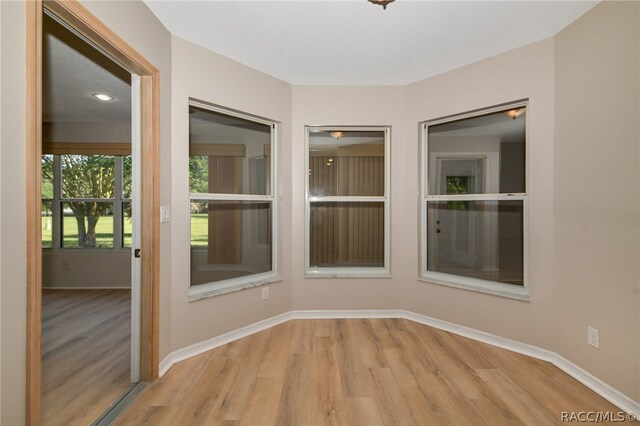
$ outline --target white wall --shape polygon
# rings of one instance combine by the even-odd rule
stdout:
[[[126,251],[105,252],[99,251],[65,250],[53,251],[44,249],[42,257],[42,284],[44,288],[131,288],[131,251]]]
[[[127,143],[131,143],[131,122],[113,122],[109,123],[101,122],[57,122],[55,123],[43,123],[42,134],[43,142],[81,142],[85,143],[90,142]]]
[[[290,310],[292,289],[290,273],[291,257],[291,230],[288,226],[291,214],[291,86],[283,82],[174,36],[172,40],[173,85],[172,90],[172,192],[173,222],[171,252],[172,269],[171,310],[172,321],[171,328],[173,350],[178,349]],[[189,212],[188,167],[189,126],[188,101],[190,97],[281,122],[280,128],[281,156],[281,178],[279,184],[279,199],[281,211],[281,282],[270,284],[270,300],[261,301],[261,288],[254,288],[192,302],[188,301],[190,261],[189,256]]]
[[[26,59],[25,44],[25,2],[0,2],[1,14],[0,28],[2,67],[1,81],[2,95],[0,102],[2,113],[2,122],[0,126],[0,140],[2,144],[2,154],[0,158],[0,179],[2,196],[0,226],[2,237],[0,244],[2,253],[0,282],[2,286],[0,299],[2,352],[0,369],[2,381],[1,386],[1,424],[6,425],[20,424],[24,422],[26,382],[25,346],[26,338],[26,246],[25,235],[26,223],[25,208],[26,204],[25,127],[25,89],[26,85],[25,70]]]
[[[555,281],[556,351],[636,400],[640,401],[640,323],[638,317],[640,310],[640,193],[639,130],[640,45],[639,2],[603,2],[557,36],[555,57],[556,95],[554,162]],[[600,350],[585,345],[588,325],[600,330]]]

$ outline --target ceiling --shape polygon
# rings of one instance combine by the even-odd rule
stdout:
[[[112,123],[131,122],[131,75],[124,69],[52,18],[45,14],[43,20],[43,123]],[[104,93],[112,96],[113,100],[107,102],[96,99],[93,93]]]
[[[385,9],[364,0],[286,1],[191,1],[144,0],[146,4],[171,33],[282,80],[297,85],[403,85],[477,61],[554,35],[593,7],[598,1],[443,1],[397,0]]]
[[[400,85],[430,76],[553,35],[594,6],[596,1],[508,1],[486,2],[396,0],[385,10],[364,0],[322,1],[168,1],[146,0],[147,4],[171,32],[252,67],[294,84],[379,85]],[[48,123],[129,123],[131,118],[131,90],[129,73],[53,19],[45,15],[43,44],[43,122]],[[98,92],[108,93],[115,99],[106,103],[91,96]]]

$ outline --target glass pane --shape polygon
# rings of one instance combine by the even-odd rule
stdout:
[[[48,154],[46,155],[42,155],[41,163],[42,177],[42,183],[41,190],[43,199],[53,199],[53,155]]]
[[[123,247],[131,247],[132,243],[132,202],[122,202],[122,224],[123,236],[122,240],[123,244]]]
[[[128,156],[123,156],[123,193],[122,198],[127,199],[131,199],[132,187],[132,158],[129,154]]]
[[[62,239],[64,248],[113,248],[113,203],[109,202],[69,202],[67,203],[62,203]]]
[[[523,229],[523,201],[443,201],[427,203],[427,269],[431,271],[518,285],[523,285],[524,268],[523,261],[524,234]]]
[[[271,131],[271,126],[211,111],[193,106],[189,106],[189,129],[190,158],[189,163],[189,192],[194,193],[218,193],[270,195]]]
[[[191,203],[191,286],[272,271],[271,214],[271,202],[233,201],[197,201]]]
[[[310,267],[384,267],[384,248],[385,244],[384,227],[384,202],[370,202],[364,203],[348,202],[334,203],[323,202],[311,204],[310,219]]]
[[[43,200],[41,205],[42,217],[42,226],[41,230],[42,234],[42,248],[53,248],[52,229],[53,225],[52,216],[52,209],[53,203],[49,200]]]
[[[449,122],[428,127],[428,171],[427,182],[429,195],[454,194],[509,193],[525,193],[525,169],[526,107],[519,107],[503,111]]]
[[[384,196],[385,190],[385,131],[311,131],[309,135],[309,192],[311,196]]]
[[[62,193],[64,198],[97,198],[110,199],[114,198],[115,183],[114,174],[114,156],[92,155],[61,155],[62,167]]]

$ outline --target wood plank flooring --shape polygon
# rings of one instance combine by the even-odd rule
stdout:
[[[129,388],[130,380],[130,290],[43,290],[42,354],[43,370],[42,378],[43,400],[43,420],[45,425],[89,425]]]
[[[409,321],[398,319],[351,319],[347,320],[295,320],[247,337],[177,364],[161,379],[152,384],[115,423],[121,425],[426,425],[431,424],[471,425],[526,424],[536,425],[561,423],[561,411],[619,411],[617,408],[551,364]]]

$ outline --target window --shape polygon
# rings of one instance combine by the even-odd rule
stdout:
[[[390,127],[307,127],[306,155],[308,175],[306,191],[306,276],[384,276],[389,274],[389,149]]]
[[[196,299],[277,280],[275,232],[277,206],[275,191],[275,158],[276,124],[270,121],[216,107],[191,99],[189,111],[189,181],[190,203],[190,254],[191,258],[190,297]]]
[[[423,135],[422,149],[421,204],[421,278],[431,282],[467,288],[519,298],[527,298],[527,239],[526,142],[527,102],[523,101],[466,114],[422,123]]]
[[[131,246],[131,155],[104,155],[91,153],[100,147],[102,151],[109,150],[109,145],[119,145],[118,153],[131,150],[128,144],[89,144],[85,147],[77,149],[78,154],[60,153],[69,151],[63,143],[45,144],[41,163],[42,167],[42,247],[53,249],[119,249]]]

